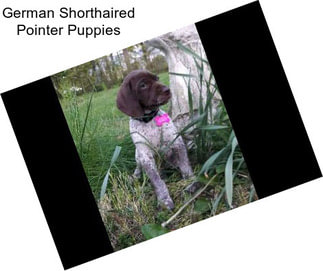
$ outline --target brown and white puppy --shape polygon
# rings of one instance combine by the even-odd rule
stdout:
[[[147,71],[141,70],[136,70],[129,73],[125,78],[118,93],[117,100],[117,106],[121,111],[130,116],[130,133],[133,141],[136,147],[136,152],[135,156],[137,164],[137,167],[134,173],[134,177],[140,177],[142,169],[146,172],[155,191],[159,203],[170,209],[174,209],[174,203],[170,196],[166,185],[159,175],[154,157],[155,151],[163,148],[166,158],[169,162],[180,170],[183,178],[187,178],[193,176],[193,172],[189,162],[185,145],[182,138],[178,136],[176,128],[169,116],[158,107],[167,103],[171,97],[171,93],[169,88],[159,82],[157,76]]]

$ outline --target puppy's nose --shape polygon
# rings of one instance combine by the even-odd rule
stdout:
[[[165,86],[162,88],[162,92],[166,94],[169,94],[170,92],[170,91],[169,87]]]

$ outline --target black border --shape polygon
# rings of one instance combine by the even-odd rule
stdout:
[[[256,188],[258,196],[262,198],[320,177],[322,175],[299,112],[281,63],[259,2],[257,1],[195,24],[197,29],[216,80],[239,144],[244,156],[252,180]]]
[[[219,88],[258,195],[262,198],[322,176],[312,148],[276,50],[263,14],[258,1],[200,22],[195,23]],[[78,265],[113,252],[75,146],[50,78],[45,78],[2,94],[1,95],[42,207],[55,243],[65,269]]]
[[[1,95],[28,169],[59,254],[64,268],[67,269],[113,252],[109,239],[100,215],[93,195],[75,146],[57,96],[50,78],[45,78],[40,80],[7,92]]]

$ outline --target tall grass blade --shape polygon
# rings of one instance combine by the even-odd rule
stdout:
[[[238,143],[236,137],[234,137],[232,141],[231,153],[230,154],[227,160],[225,170],[225,183],[226,195],[227,201],[231,209],[232,207],[233,189],[233,155],[236,147]]]
[[[208,86],[207,88],[207,96],[205,106],[205,111],[208,108],[210,108],[211,110],[212,106],[212,101],[215,94],[215,90],[212,92],[209,88]]]
[[[191,88],[191,77],[189,77],[188,84],[188,95],[189,111],[190,117],[192,120],[193,116],[193,98]]]
[[[203,58],[198,55],[198,54],[194,52],[190,49],[179,42],[177,42],[177,44],[178,48],[179,48],[183,51],[205,63],[205,64],[209,65],[209,62]]]
[[[223,196],[225,191],[225,188],[223,188],[221,192],[217,197],[216,200],[213,201],[212,206],[212,212],[211,210],[212,215],[215,215],[218,207],[219,203]]]
[[[193,56],[193,60],[194,60],[196,66],[199,73],[199,75],[203,74],[203,62],[201,62],[201,65],[198,63],[195,57],[196,56]]]
[[[170,145],[180,136],[182,135],[189,129],[200,122],[205,116],[205,114],[203,114],[201,115],[195,119],[193,120],[182,129],[171,143]]]
[[[210,131],[216,130],[229,128],[228,126],[220,125],[208,125],[198,128],[200,129]]]
[[[254,196],[256,192],[254,185],[253,186],[252,184],[251,189],[249,196],[249,203],[252,202]]]
[[[194,78],[195,76],[191,74],[185,74],[181,73],[169,72],[170,75],[180,76],[183,77]]]
[[[82,156],[83,143],[83,140],[84,136],[87,123],[90,110],[92,102],[94,92],[94,88],[91,93],[90,99],[87,106],[87,109],[85,118],[82,131],[80,141],[80,152]]]
[[[236,167],[235,172],[233,175],[233,179],[235,179],[236,175],[238,174],[239,170],[244,162],[244,158],[242,157],[239,162],[238,166]]]
[[[211,156],[203,165],[198,175],[201,175],[209,170],[211,167],[219,158],[226,149],[226,147],[222,149]]]
[[[110,171],[112,167],[118,158],[120,154],[121,148],[120,146],[116,146],[115,150],[114,151],[113,155],[111,159],[110,165],[108,169],[107,173],[103,181],[101,188],[100,196],[100,200],[102,199],[106,191],[107,186],[110,174]]]
[[[227,143],[228,146],[232,145],[233,140],[235,137],[234,131],[232,130]]]

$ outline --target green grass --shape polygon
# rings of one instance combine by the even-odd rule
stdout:
[[[112,89],[103,91],[94,94],[82,142],[81,144],[81,134],[84,123],[89,100],[91,94],[85,94],[81,96],[77,96],[67,101],[63,100],[62,105],[65,115],[76,145],[93,192],[94,196],[98,198],[101,185],[106,171],[109,166],[111,157],[116,145],[122,146],[122,150],[116,165],[121,170],[132,171],[135,167],[135,161],[128,157],[134,157],[134,147],[130,137],[128,128],[129,118],[118,110],[115,103],[118,86]]]
[[[136,180],[130,184],[128,174],[119,172],[111,175],[111,185],[102,201],[99,202],[99,208],[111,242],[115,250],[119,250],[141,242],[147,240],[142,231],[143,226],[148,224],[160,225],[174,214],[170,211],[158,208],[155,194],[151,188],[146,177],[142,180]],[[225,211],[230,210],[230,208],[223,199],[219,203],[215,212],[211,212],[212,207],[210,202],[218,197],[222,190],[222,185],[213,183],[208,190],[202,193],[194,203],[190,205],[167,226],[167,231],[172,231],[189,225]],[[190,194],[184,192],[185,187],[189,184],[189,181],[181,179],[177,173],[173,173],[166,181],[170,194],[174,201],[176,211],[186,202],[191,198]],[[241,206],[249,202],[249,187],[243,183],[236,183],[234,187],[233,202],[233,206]]]
[[[157,205],[156,197],[147,177],[144,174],[143,179],[132,182],[131,176],[135,168],[135,148],[129,133],[129,117],[118,110],[115,103],[119,86],[115,86],[109,90],[105,89],[100,92],[88,93],[78,96],[70,94],[60,101],[94,196],[97,200],[100,211],[114,249],[118,250],[140,242],[147,239],[147,225],[160,225],[172,216],[173,212],[160,209]],[[256,198],[256,195],[250,197],[253,193],[252,187],[245,164],[240,165],[241,153],[235,152],[229,160],[233,175],[230,182],[233,186],[232,199],[226,200],[227,196],[224,192],[227,185],[224,172],[228,165],[227,158],[231,152],[231,143],[233,139],[231,130],[225,129],[217,130],[209,126],[204,126],[199,123],[194,131],[195,148],[190,149],[190,158],[195,174],[205,184],[217,172],[218,176],[197,199],[187,206],[167,227],[163,232],[178,229],[235,207],[243,205]],[[193,196],[184,192],[184,189],[192,180],[182,180],[178,171],[172,169],[160,168],[162,176],[166,182],[175,204],[174,212],[178,210]],[[102,200],[99,200],[102,183],[109,167],[116,145],[121,147],[120,155],[112,167],[105,196]],[[218,125],[230,125],[223,105],[217,115],[219,121]],[[215,163],[204,163],[209,157],[222,150],[223,154]],[[158,75],[162,83],[169,85],[169,73],[163,73]],[[169,105],[165,105],[162,109],[167,111]],[[202,161],[198,159],[199,155],[204,157]],[[204,118],[202,122],[208,122]]]

